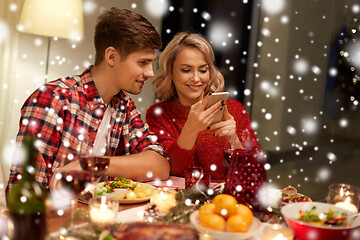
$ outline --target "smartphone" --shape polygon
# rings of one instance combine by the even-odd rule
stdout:
[[[228,97],[229,96],[229,92],[215,92],[217,93],[212,93],[212,94],[205,108],[206,109],[207,109],[214,104],[221,100],[223,100],[226,105]],[[221,121],[223,114],[224,110],[224,106],[222,109],[222,110],[217,113],[214,117],[211,123],[212,124],[216,123]]]

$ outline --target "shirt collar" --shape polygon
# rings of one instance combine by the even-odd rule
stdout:
[[[90,65],[80,76],[80,80],[79,85],[83,86],[83,90],[90,106],[91,110],[102,106],[105,107],[105,104],[99,93],[97,89],[90,70],[93,66],[94,65]],[[129,96],[122,89],[120,92],[113,97],[111,101],[111,105],[116,106],[114,107],[119,106],[123,99],[125,102],[129,100]]]

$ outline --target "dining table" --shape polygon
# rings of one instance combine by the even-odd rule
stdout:
[[[64,223],[70,219],[71,215],[71,210],[69,209],[64,210],[61,214],[55,209],[49,207],[46,214],[47,224],[47,230],[49,235],[56,236],[60,236],[60,230],[64,227]],[[184,178],[176,177],[171,176],[168,180],[164,181],[155,181],[147,182],[145,183],[160,188],[165,187],[176,189],[185,189]],[[129,217],[128,214],[135,214],[136,209],[144,209],[150,202],[140,202],[142,203],[128,204],[119,204],[118,214],[127,213],[123,216]],[[262,222],[260,230],[253,237],[247,240],[262,240],[262,234],[264,229],[273,224],[266,222]],[[77,201],[75,205],[78,210],[89,211],[89,207],[86,201]],[[212,182],[210,185],[211,188],[216,189],[220,189],[224,187],[224,183],[218,182]],[[360,228],[358,228],[349,240],[360,240]],[[60,237],[52,238],[50,239],[67,239]],[[200,233],[200,240],[205,239]],[[137,218],[133,216],[133,220]]]

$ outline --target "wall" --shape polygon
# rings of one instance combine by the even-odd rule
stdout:
[[[7,99],[2,101],[2,105],[11,106],[11,109],[7,108],[6,116],[5,120],[0,123],[5,127],[1,128],[0,161],[2,165],[4,183],[7,182],[13,149],[15,145],[15,139],[18,129],[18,124],[20,117],[20,109],[23,103],[26,99],[33,91],[44,83],[46,54],[47,54],[47,38],[39,36],[17,32],[15,28],[22,9],[23,0],[19,0],[17,4],[17,10],[9,14],[6,20],[9,25],[11,31],[15,32],[9,42],[14,41],[10,54],[17,54],[16,61],[16,65],[14,71],[8,76],[14,86],[6,90],[7,95]],[[75,42],[65,39],[51,40],[49,72],[48,80],[52,80],[57,78],[80,74],[88,65],[93,64],[94,58],[93,35],[97,17],[101,12],[112,7],[124,8],[132,10],[145,16],[156,28],[160,33],[161,25],[161,17],[157,16],[151,15],[145,6],[145,1],[137,0],[108,0],[104,1],[84,0],[84,39],[79,42]],[[144,85],[141,95],[132,96],[144,117],[147,108],[154,102],[155,96],[151,88],[151,78]],[[11,5],[15,1],[7,1],[8,4],[4,4],[4,9],[9,9]],[[16,42],[14,35],[18,37],[18,42]],[[0,20],[5,12],[0,16]],[[6,64],[5,61],[0,64]]]
[[[257,135],[263,148],[268,151],[275,151],[300,150],[304,147],[318,144],[323,126],[323,114],[322,110],[325,84],[327,72],[329,50],[336,33],[344,22],[344,17],[348,8],[357,1],[338,1],[334,0],[302,1],[291,0],[286,2],[282,11],[276,14],[272,14],[260,8],[258,43],[256,51],[253,84],[252,121],[258,126]],[[264,29],[268,29],[268,34],[263,34]],[[293,68],[298,63],[298,71]],[[284,23],[285,16],[289,20]],[[300,64],[303,59],[305,64]]]

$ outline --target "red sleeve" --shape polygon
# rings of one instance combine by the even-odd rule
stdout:
[[[169,116],[170,112],[163,104],[159,103],[152,106],[147,110],[146,117],[147,124],[149,125],[151,131],[156,134],[160,143],[163,147],[167,155],[170,165],[170,171],[171,175],[184,176],[184,170],[194,166],[195,162],[195,147],[191,150],[186,150],[181,148],[177,145],[177,141],[183,125],[179,125],[179,121],[173,121],[171,116]]]

